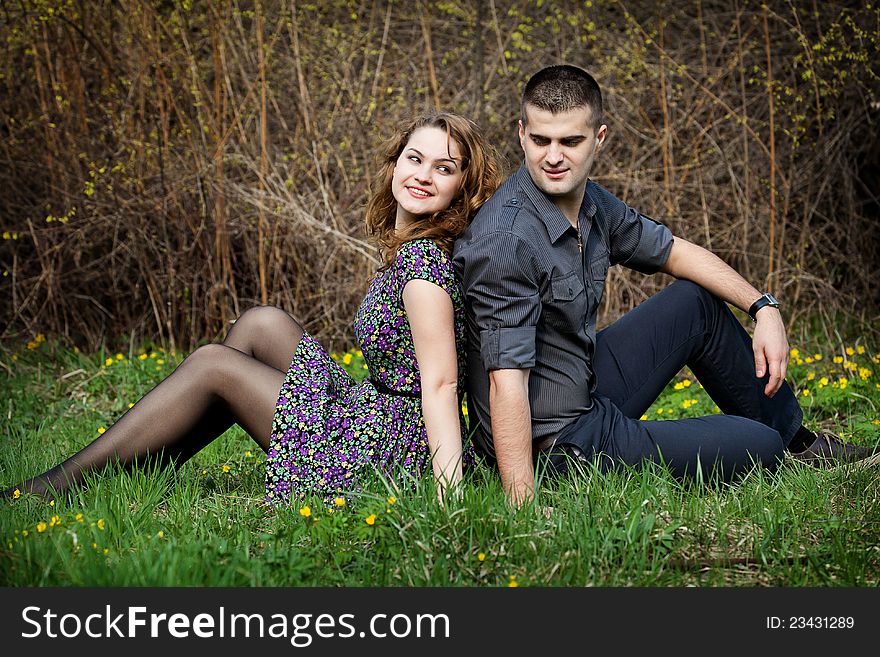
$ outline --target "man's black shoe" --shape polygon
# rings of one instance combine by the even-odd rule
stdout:
[[[880,453],[877,447],[871,448],[853,445],[842,440],[833,434],[819,431],[816,440],[808,447],[802,451],[790,453],[792,457],[815,467],[833,467],[845,463],[857,462]]]

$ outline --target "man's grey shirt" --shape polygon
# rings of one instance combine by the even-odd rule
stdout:
[[[579,233],[543,191],[536,187],[524,165],[502,185],[480,211],[454,247],[453,264],[465,294],[468,352],[468,401],[476,445],[494,456],[489,415],[489,371],[500,369],[529,369],[529,397],[534,441],[553,436],[591,407],[596,383],[592,363],[596,339],[596,320],[609,265],[620,264],[645,273],[657,272],[668,259],[673,239],[669,229],[635,211],[596,183],[588,181],[578,220],[584,251],[579,250]]]

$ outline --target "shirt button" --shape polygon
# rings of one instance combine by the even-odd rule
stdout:
[[[511,199],[510,202],[513,205],[517,205],[518,203],[518,199]]]

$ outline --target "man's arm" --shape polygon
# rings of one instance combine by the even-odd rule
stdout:
[[[680,237],[675,237],[668,260],[660,270],[677,278],[689,280],[701,286],[724,301],[746,311],[762,294],[732,268],[711,252]],[[757,320],[753,338],[756,377],[763,377],[769,370],[769,379],[764,391],[771,398],[779,389],[785,379],[789,354],[789,346],[786,335],[786,331],[780,312],[771,306],[765,306],[756,313]]]
[[[501,369],[489,371],[489,402],[494,449],[503,488],[509,500],[518,506],[534,496],[534,467],[532,457],[532,443],[531,416],[528,395],[529,369]]]

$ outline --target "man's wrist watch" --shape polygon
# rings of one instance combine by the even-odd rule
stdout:
[[[754,322],[756,320],[756,313],[762,308],[766,306],[771,306],[778,309],[780,303],[773,295],[768,292],[765,292],[749,307],[748,314]]]

